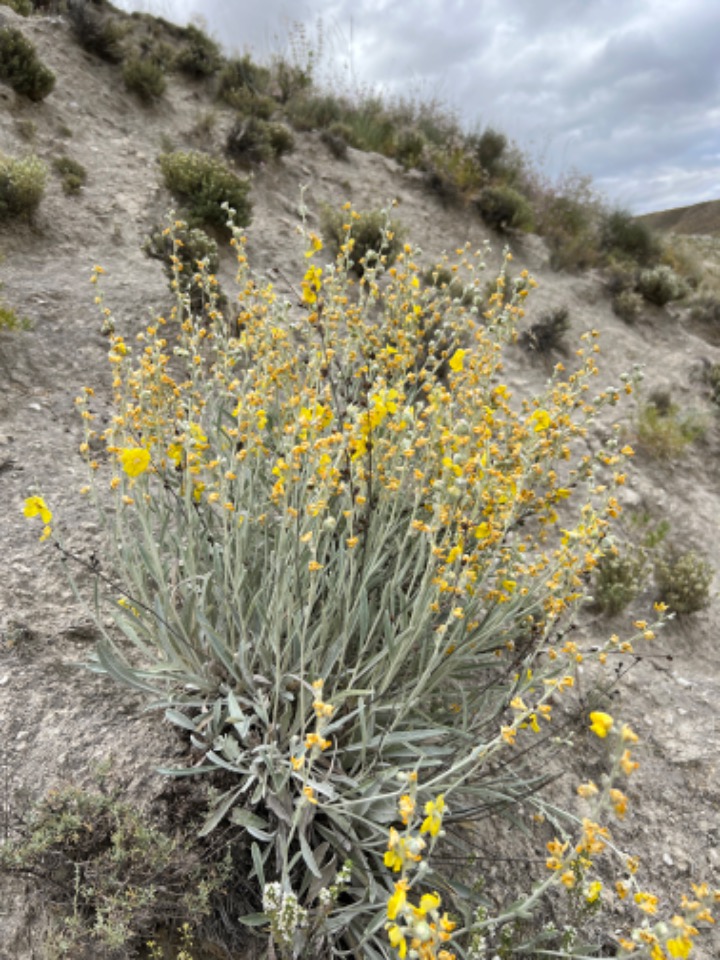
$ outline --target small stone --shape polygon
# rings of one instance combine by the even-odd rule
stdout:
[[[666,866],[670,867],[674,866],[674,861],[670,853],[666,852],[663,855],[663,862]]]

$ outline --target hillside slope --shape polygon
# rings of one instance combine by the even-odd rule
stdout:
[[[658,232],[686,235],[717,235],[720,231],[720,200],[713,200],[687,206],[647,214],[636,218]]]
[[[84,435],[73,402],[82,385],[95,386],[94,408],[101,422],[107,417],[110,389],[107,349],[89,277],[93,264],[103,265],[105,298],[130,336],[141,330],[150,308],[165,308],[168,299],[161,267],[142,253],[141,243],[174,203],[160,181],[156,157],[168,147],[197,147],[196,126],[211,109],[216,114],[209,147],[219,149],[232,119],[230,109],[213,104],[205,87],[174,78],[159,105],[147,108],[122,89],[117,69],[82,53],[61,17],[23,19],[0,7],[8,22],[21,28],[59,79],[47,100],[34,105],[0,84],[0,141],[3,151],[20,156],[32,148],[43,161],[68,153],[86,165],[89,180],[78,197],[66,196],[53,176],[34,223],[0,227],[2,297],[33,321],[30,332],[0,332],[0,481],[3,493],[0,530],[5,559],[0,587],[0,715],[9,817],[59,782],[89,783],[93,766],[111,757],[114,777],[133,800],[147,806],[163,787],[155,766],[170,765],[182,748],[166,726],[113,684],[75,668],[91,649],[95,630],[69,588],[62,567],[22,516],[23,499],[37,490],[51,503],[69,548],[89,559],[99,547],[99,529],[79,492],[85,468],[77,449]],[[656,641],[619,669],[625,675],[611,693],[614,713],[631,723],[643,739],[642,766],[630,787],[632,813],[616,833],[620,843],[638,851],[650,885],[662,891],[665,908],[671,910],[692,879],[718,883],[720,867],[720,651],[720,603],[668,627]],[[551,272],[543,241],[530,235],[511,238],[517,271],[527,266],[540,282],[528,308],[528,324],[548,308],[567,306],[571,322],[570,344],[591,327],[601,331],[601,381],[618,385],[621,372],[643,366],[646,391],[665,388],[682,408],[702,411],[708,425],[704,437],[673,463],[637,458],[623,495],[625,507],[668,521],[684,543],[703,551],[720,571],[720,477],[717,470],[720,430],[700,377],[704,363],[720,361],[720,350],[690,331],[681,312],[648,307],[633,327],[614,316],[602,279],[593,272],[577,276]],[[305,264],[297,232],[302,189],[310,223],[316,226],[323,203],[337,206],[350,199],[360,211],[397,201],[395,214],[428,263],[468,241],[476,248],[489,240],[488,279],[501,261],[503,243],[469,211],[445,205],[429,192],[421,177],[382,157],[350,150],[347,162],[333,157],[315,133],[297,135],[297,150],[282,161],[256,170],[252,181],[253,222],[248,231],[250,263],[292,300],[296,295],[287,279],[300,276]],[[0,920],[0,959],[38,958],[44,924],[21,883],[3,880]],[[551,368],[516,345],[509,352],[507,383],[520,394],[543,389]],[[577,636],[588,644],[610,632],[627,633],[631,621],[649,608],[647,593],[615,621],[589,616]],[[701,940],[695,956],[709,960],[720,955],[720,938]],[[221,272],[230,290],[233,260],[225,251]],[[620,413],[632,442],[632,405]],[[538,837],[538,858],[543,861],[545,836]],[[578,755],[590,748],[578,738]]]

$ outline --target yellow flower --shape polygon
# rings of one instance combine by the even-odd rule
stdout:
[[[307,735],[305,742],[305,747],[309,750],[315,747],[318,747],[320,751],[323,751],[331,746],[331,741],[323,738],[318,733],[311,733]]]
[[[295,771],[299,771],[304,764],[304,757],[300,756],[296,757],[292,755],[291,760],[292,767]]]
[[[432,837],[436,837],[440,831],[445,808],[444,794],[440,794],[434,801],[428,801],[425,805],[424,809],[426,816],[421,826],[420,833],[429,833]]]
[[[408,885],[406,881],[401,880],[395,883],[395,891],[388,901],[387,908],[387,915],[389,920],[395,920],[398,914],[405,907],[407,900],[407,895]]]
[[[543,432],[547,430],[551,423],[551,419],[549,413],[542,409],[536,409],[530,417],[530,422],[534,424],[534,432]]]
[[[52,519],[52,513],[47,506],[43,498],[39,496],[31,496],[25,500],[24,515],[29,518],[39,516],[44,524],[49,525]]]
[[[441,904],[441,897],[436,893],[427,893],[422,896],[418,908],[414,908],[414,913],[417,918],[423,918],[427,913],[439,908]]]
[[[150,452],[141,447],[135,447],[133,448],[124,448],[120,450],[119,457],[124,472],[131,478],[136,478],[147,470],[150,464]]]
[[[398,805],[398,808],[403,824],[407,825],[414,814],[415,810],[415,801],[409,794],[401,795]]]
[[[587,903],[592,903],[596,902],[603,888],[603,884],[600,881],[596,880],[589,884],[586,891],[585,898]]]
[[[629,750],[625,750],[619,761],[622,769],[626,776],[630,776],[639,766],[639,762],[631,760],[631,754]]]
[[[308,563],[308,570],[311,572],[315,572],[319,571],[323,569],[323,565],[318,562],[314,560]]]
[[[464,357],[467,351],[462,349],[457,349],[450,360],[448,365],[453,372],[459,372],[463,370],[464,362]]]
[[[401,929],[396,923],[387,927],[390,943],[393,948],[397,949],[400,960],[405,960],[407,953],[407,943],[405,938]]]
[[[637,892],[634,896],[635,902],[641,910],[651,915],[656,913],[657,909],[658,898],[655,895],[643,892]]]
[[[590,730],[603,740],[607,736],[613,725],[613,718],[606,713],[600,711],[590,713],[589,718],[591,722]]]
[[[689,956],[692,949],[692,941],[686,936],[679,937],[667,940],[666,946],[671,958],[680,958],[680,960],[685,960]]]

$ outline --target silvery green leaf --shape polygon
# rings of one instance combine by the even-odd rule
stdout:
[[[165,712],[165,718],[176,725],[193,732],[197,729],[192,719],[180,712],[169,707]]]

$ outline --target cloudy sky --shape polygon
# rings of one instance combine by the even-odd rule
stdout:
[[[637,213],[720,198],[720,0],[391,0],[114,0],[125,9],[146,9],[182,23],[201,16],[207,29],[229,52],[251,50],[259,59],[285,50],[295,22],[303,23],[313,46],[322,32],[326,69],[337,85],[375,87],[387,93],[418,93],[425,97],[437,97],[454,107],[469,127],[496,126],[511,137],[552,177],[573,169],[590,175],[605,197]]]

